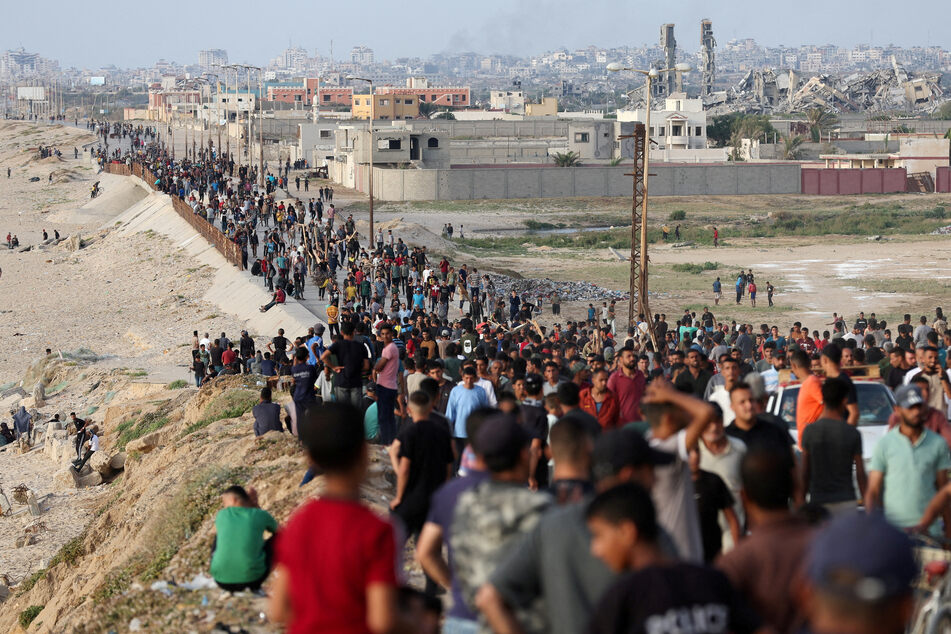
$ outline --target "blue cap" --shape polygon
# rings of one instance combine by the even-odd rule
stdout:
[[[905,385],[898,388],[895,392],[895,396],[898,406],[904,409],[909,409],[915,406],[925,403],[923,396],[919,387],[915,385]]]
[[[877,602],[909,592],[918,572],[913,553],[911,539],[902,531],[890,523],[879,513],[869,514],[856,512],[837,518],[818,534],[812,544],[808,557],[807,572],[810,581],[821,591],[827,592],[849,599],[867,603]]]

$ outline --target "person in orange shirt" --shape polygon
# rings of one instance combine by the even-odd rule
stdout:
[[[580,394],[580,408],[596,418],[603,429],[612,429],[618,426],[619,412],[619,405],[616,395],[606,387],[610,372],[602,368],[594,372],[591,378],[592,386],[583,389]]]
[[[806,353],[801,350],[795,350],[790,355],[790,364],[792,372],[801,383],[797,399],[796,416],[797,438],[797,445],[801,442],[803,431],[810,424],[818,420],[823,410],[823,402],[821,390],[822,382],[811,370],[811,361]]]

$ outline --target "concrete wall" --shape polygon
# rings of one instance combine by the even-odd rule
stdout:
[[[264,287],[259,278],[253,278],[248,272],[239,270],[228,262],[215,248],[194,230],[172,207],[170,196],[153,191],[140,179],[129,176],[150,194],[122,214],[106,223],[105,227],[113,227],[117,222],[122,224],[117,230],[122,234],[142,232],[151,230],[164,235],[196,262],[210,266],[216,271],[203,298],[216,306],[221,310],[244,320],[252,336],[273,336],[280,327],[290,334],[303,332],[320,321],[306,308],[291,298],[283,305],[276,306],[262,314],[257,308],[270,300],[270,295]]]
[[[951,167],[938,167],[936,171],[936,177],[935,182],[936,184],[935,191],[941,193],[951,193]]]
[[[471,121],[449,120],[436,120],[399,122],[398,125],[421,131],[428,130],[440,130],[446,132],[452,138],[504,137],[509,136],[534,138],[549,137],[567,137],[569,120],[549,119],[522,120],[518,121],[490,120]]]
[[[801,176],[801,190],[803,194],[814,195],[844,195],[878,193],[900,193],[906,191],[906,170],[902,168],[896,169],[877,168],[863,169],[827,169],[803,168]]]
[[[567,168],[538,166],[517,168],[463,168],[443,170],[422,170],[374,169],[374,193],[377,198],[388,201],[419,200],[464,200],[487,199],[631,196],[633,179],[627,175],[631,166],[598,166]],[[656,196],[703,195],[793,194],[800,193],[800,166],[796,164],[764,164],[743,165],[693,165],[663,164],[651,166],[650,194]],[[356,180],[361,191],[366,191],[366,174],[357,165]]]

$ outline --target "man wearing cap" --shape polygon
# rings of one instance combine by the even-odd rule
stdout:
[[[907,385],[897,389],[895,412],[902,419],[899,427],[889,430],[876,445],[871,461],[868,487],[865,498],[865,506],[869,511],[883,507],[886,518],[900,528],[917,526],[934,494],[948,483],[947,472],[951,465],[948,446],[941,437],[924,427],[924,398],[916,385]],[[951,536],[951,513],[946,507],[944,511],[944,536]]]
[[[919,567],[915,560],[911,539],[878,515],[849,514],[838,518],[818,533],[809,549],[806,562],[802,598],[809,634],[903,634],[911,619],[915,600],[912,584],[919,575]]]
[[[323,341],[324,325],[318,324],[311,329],[310,337],[305,341],[309,354],[308,364],[313,365],[317,365],[318,361],[322,356],[325,349]]]
[[[553,500],[548,494],[530,491],[525,485],[529,474],[530,436],[512,415],[499,414],[487,419],[478,431],[476,440],[490,477],[459,496],[452,523],[452,535],[450,539],[454,553],[454,576],[459,580],[463,600],[470,609],[476,610],[476,592],[488,580],[500,561],[511,553],[519,542],[519,538],[532,530]],[[515,609],[516,618],[531,632],[546,630],[542,602],[534,601],[529,605]]]
[[[494,631],[508,631],[505,626],[512,623],[514,606],[530,605],[539,598],[543,599],[547,615],[548,631],[552,634],[574,634],[584,631],[601,596],[615,578],[615,574],[590,552],[591,537],[585,521],[585,509],[592,496],[588,495],[581,502],[549,509],[531,532],[524,536],[500,563],[478,595],[477,603]],[[633,429],[606,430],[595,442],[590,458],[597,491],[603,491],[622,483],[634,482],[648,490],[653,486],[655,467],[672,463],[674,456],[650,448],[646,440]],[[669,536],[661,529],[660,543],[667,554],[676,559],[676,548]]]

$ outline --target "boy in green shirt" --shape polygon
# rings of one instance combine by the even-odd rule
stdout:
[[[268,513],[257,506],[256,493],[253,488],[248,491],[239,486],[231,486],[222,493],[222,507],[215,519],[216,534],[210,568],[212,576],[221,589],[233,592],[249,589],[253,592],[258,591],[270,572],[274,537],[277,531],[277,521]],[[263,535],[266,530],[273,535],[265,542]]]

